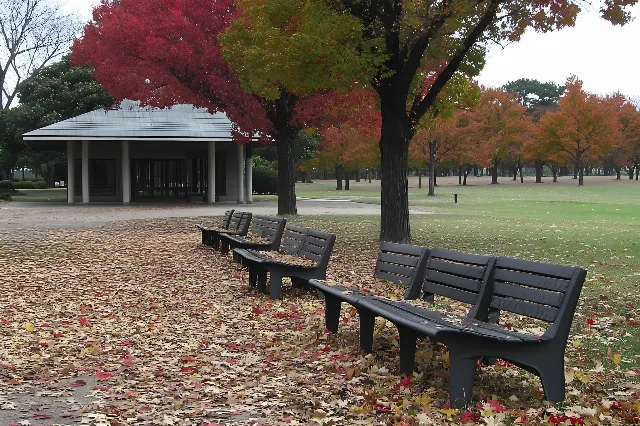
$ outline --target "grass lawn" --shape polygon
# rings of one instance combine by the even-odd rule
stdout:
[[[12,197],[14,201],[22,201],[45,202],[63,202],[67,200],[67,188],[50,188],[48,189],[24,189],[18,190],[20,195],[15,195]]]

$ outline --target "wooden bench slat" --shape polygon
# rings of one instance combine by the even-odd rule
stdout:
[[[519,259],[503,257],[499,257],[496,263],[496,268],[503,269],[509,269],[523,271],[547,276],[567,279],[571,279],[576,267],[530,261]]]
[[[402,255],[410,255],[420,257],[424,251],[424,247],[405,244],[401,244],[384,241],[381,241],[380,251],[384,253],[398,253]]]
[[[560,279],[523,272],[500,268],[495,270],[494,276],[496,281],[510,282],[536,288],[561,292],[566,292],[569,285],[569,281],[564,279]]]
[[[562,305],[564,294],[560,293],[540,290],[505,283],[497,282],[494,285],[494,294],[536,303],[544,305],[549,305],[558,308]]]
[[[483,277],[486,269],[486,265],[483,267],[469,265],[449,262],[437,259],[429,259],[427,267],[430,270],[436,270],[447,273],[479,279]]]
[[[410,266],[415,268],[420,257],[406,256],[401,254],[386,252],[380,252],[378,258],[379,262],[399,264],[401,265]]]
[[[453,275],[434,270],[427,270],[424,282],[425,291],[427,291],[431,283],[444,285],[451,287],[459,288],[477,293],[479,292],[481,284],[481,280],[474,280]]]
[[[413,268],[402,265],[378,262],[376,266],[376,270],[383,272],[387,272],[408,277],[412,277],[415,272],[415,268]]]
[[[513,299],[506,298],[498,296],[493,296],[492,299],[491,306],[494,308],[505,311],[534,318],[548,322],[553,322],[557,317],[559,310],[556,308],[531,303]]]
[[[487,265],[491,257],[490,256],[473,254],[466,253],[453,250],[438,248],[431,249],[430,258],[440,258],[453,261],[483,266]]]
[[[428,292],[436,294],[456,300],[471,304],[471,305],[475,304],[478,299],[478,293],[474,293],[457,288],[446,286],[440,284],[429,282],[427,288],[425,288],[425,292],[429,291]]]

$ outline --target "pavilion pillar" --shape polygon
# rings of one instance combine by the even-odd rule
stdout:
[[[216,159],[216,145],[215,141],[208,141],[208,170],[207,193],[207,203],[215,203],[215,181],[216,169],[215,165]]]
[[[87,140],[83,140],[82,143],[82,204],[89,204],[89,146]]]
[[[245,191],[244,176],[244,144],[238,144],[238,154],[237,156],[238,160],[237,164],[238,172],[238,201],[237,199],[238,204],[244,204],[245,202],[244,189]]]
[[[74,204],[75,182],[75,155],[74,151],[75,145],[73,141],[67,141],[67,192],[68,204]]]
[[[245,163],[246,185],[246,201],[249,205],[253,202],[252,191],[252,149],[251,142],[245,145]]]
[[[121,144],[122,150],[122,174],[121,172],[122,180],[122,199],[123,205],[129,205],[131,196],[131,181],[130,164],[130,160],[129,141],[123,140]]]

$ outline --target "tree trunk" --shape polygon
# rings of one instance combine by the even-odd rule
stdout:
[[[498,162],[496,161],[491,169],[493,169],[491,171],[492,179],[491,184],[498,184]]]
[[[411,138],[409,121],[405,114],[405,98],[398,107],[394,108],[390,104],[388,108],[384,108],[385,99],[381,97],[382,111],[382,135],[380,143],[382,180],[381,185],[381,220],[380,237],[381,241],[399,242],[409,242],[411,238],[409,218],[408,195],[406,182],[408,169],[408,145]]]
[[[360,182],[360,166],[357,166],[356,171],[356,175],[355,180],[356,182]]]
[[[514,166],[513,173],[513,179],[511,180],[515,181],[517,180],[518,170],[518,166],[516,166],[518,165]]]
[[[48,188],[54,188],[55,186],[54,181],[56,168],[55,164],[52,164],[48,171],[48,175],[47,184]]]
[[[621,178],[621,167],[617,167],[615,168],[616,174],[616,180],[620,180]]]
[[[275,136],[277,152],[278,166],[278,215],[293,215],[297,214],[295,181],[295,168],[294,164],[295,158],[295,133],[278,131]]]
[[[523,168],[521,164],[517,167],[519,168],[520,179],[520,183],[524,183],[523,176]]]
[[[580,165],[579,164],[578,171],[578,175],[579,173],[578,180],[578,186],[582,186],[584,183],[584,168]]]
[[[346,190],[350,190],[350,182],[349,177],[350,179],[350,173],[349,171],[345,171],[344,174],[345,185],[344,189]]]
[[[576,166],[574,166],[573,175],[573,179],[577,179],[578,177],[578,167]]]
[[[342,174],[343,168],[341,165],[337,165],[336,167],[335,165],[336,177],[336,190],[343,190],[342,181]]]
[[[467,184],[468,169],[465,168],[463,175],[463,186],[466,186]]]
[[[435,177],[435,146],[431,143],[429,143],[429,181],[428,196],[435,196],[435,186],[436,182]]]
[[[421,176],[420,168],[417,168],[418,179],[419,179],[418,189],[421,189],[422,187],[422,182],[421,184],[422,178],[422,174]]]
[[[370,184],[372,181],[372,170],[370,167],[368,170],[368,180]]]
[[[542,181],[544,162],[541,160],[535,160],[535,166],[536,178],[535,183],[543,183]]]
[[[634,176],[634,167],[632,166],[627,168],[627,172],[628,174],[629,180],[633,180]]]

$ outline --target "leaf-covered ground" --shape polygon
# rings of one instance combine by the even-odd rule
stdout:
[[[246,273],[230,260],[201,245],[194,218],[123,222],[98,229],[16,231],[0,235],[0,419],[9,418],[13,424],[40,424],[54,408],[27,405],[29,395],[54,395],[71,424],[117,425],[150,424],[200,425],[265,424],[368,424],[400,425],[477,423],[490,424],[631,424],[640,422],[637,355],[612,351],[594,361],[584,341],[612,339],[611,325],[623,320],[632,330],[637,324],[637,310],[630,308],[631,315],[606,311],[606,298],[581,305],[567,352],[567,400],[562,405],[543,402],[538,378],[504,363],[478,369],[474,394],[475,406],[464,412],[448,408],[448,356],[445,348],[420,343],[416,375],[412,379],[398,377],[398,340],[392,325],[378,322],[373,355],[365,355],[358,351],[358,318],[353,309],[345,308],[338,335],[325,333],[322,303],[312,294],[285,285],[282,301],[272,301],[248,287]],[[339,234],[329,276],[348,285],[399,297],[401,289],[380,284],[371,278],[377,247],[376,239],[358,234],[356,225],[321,221],[314,224]],[[73,397],[80,391],[90,399],[81,401]]]

